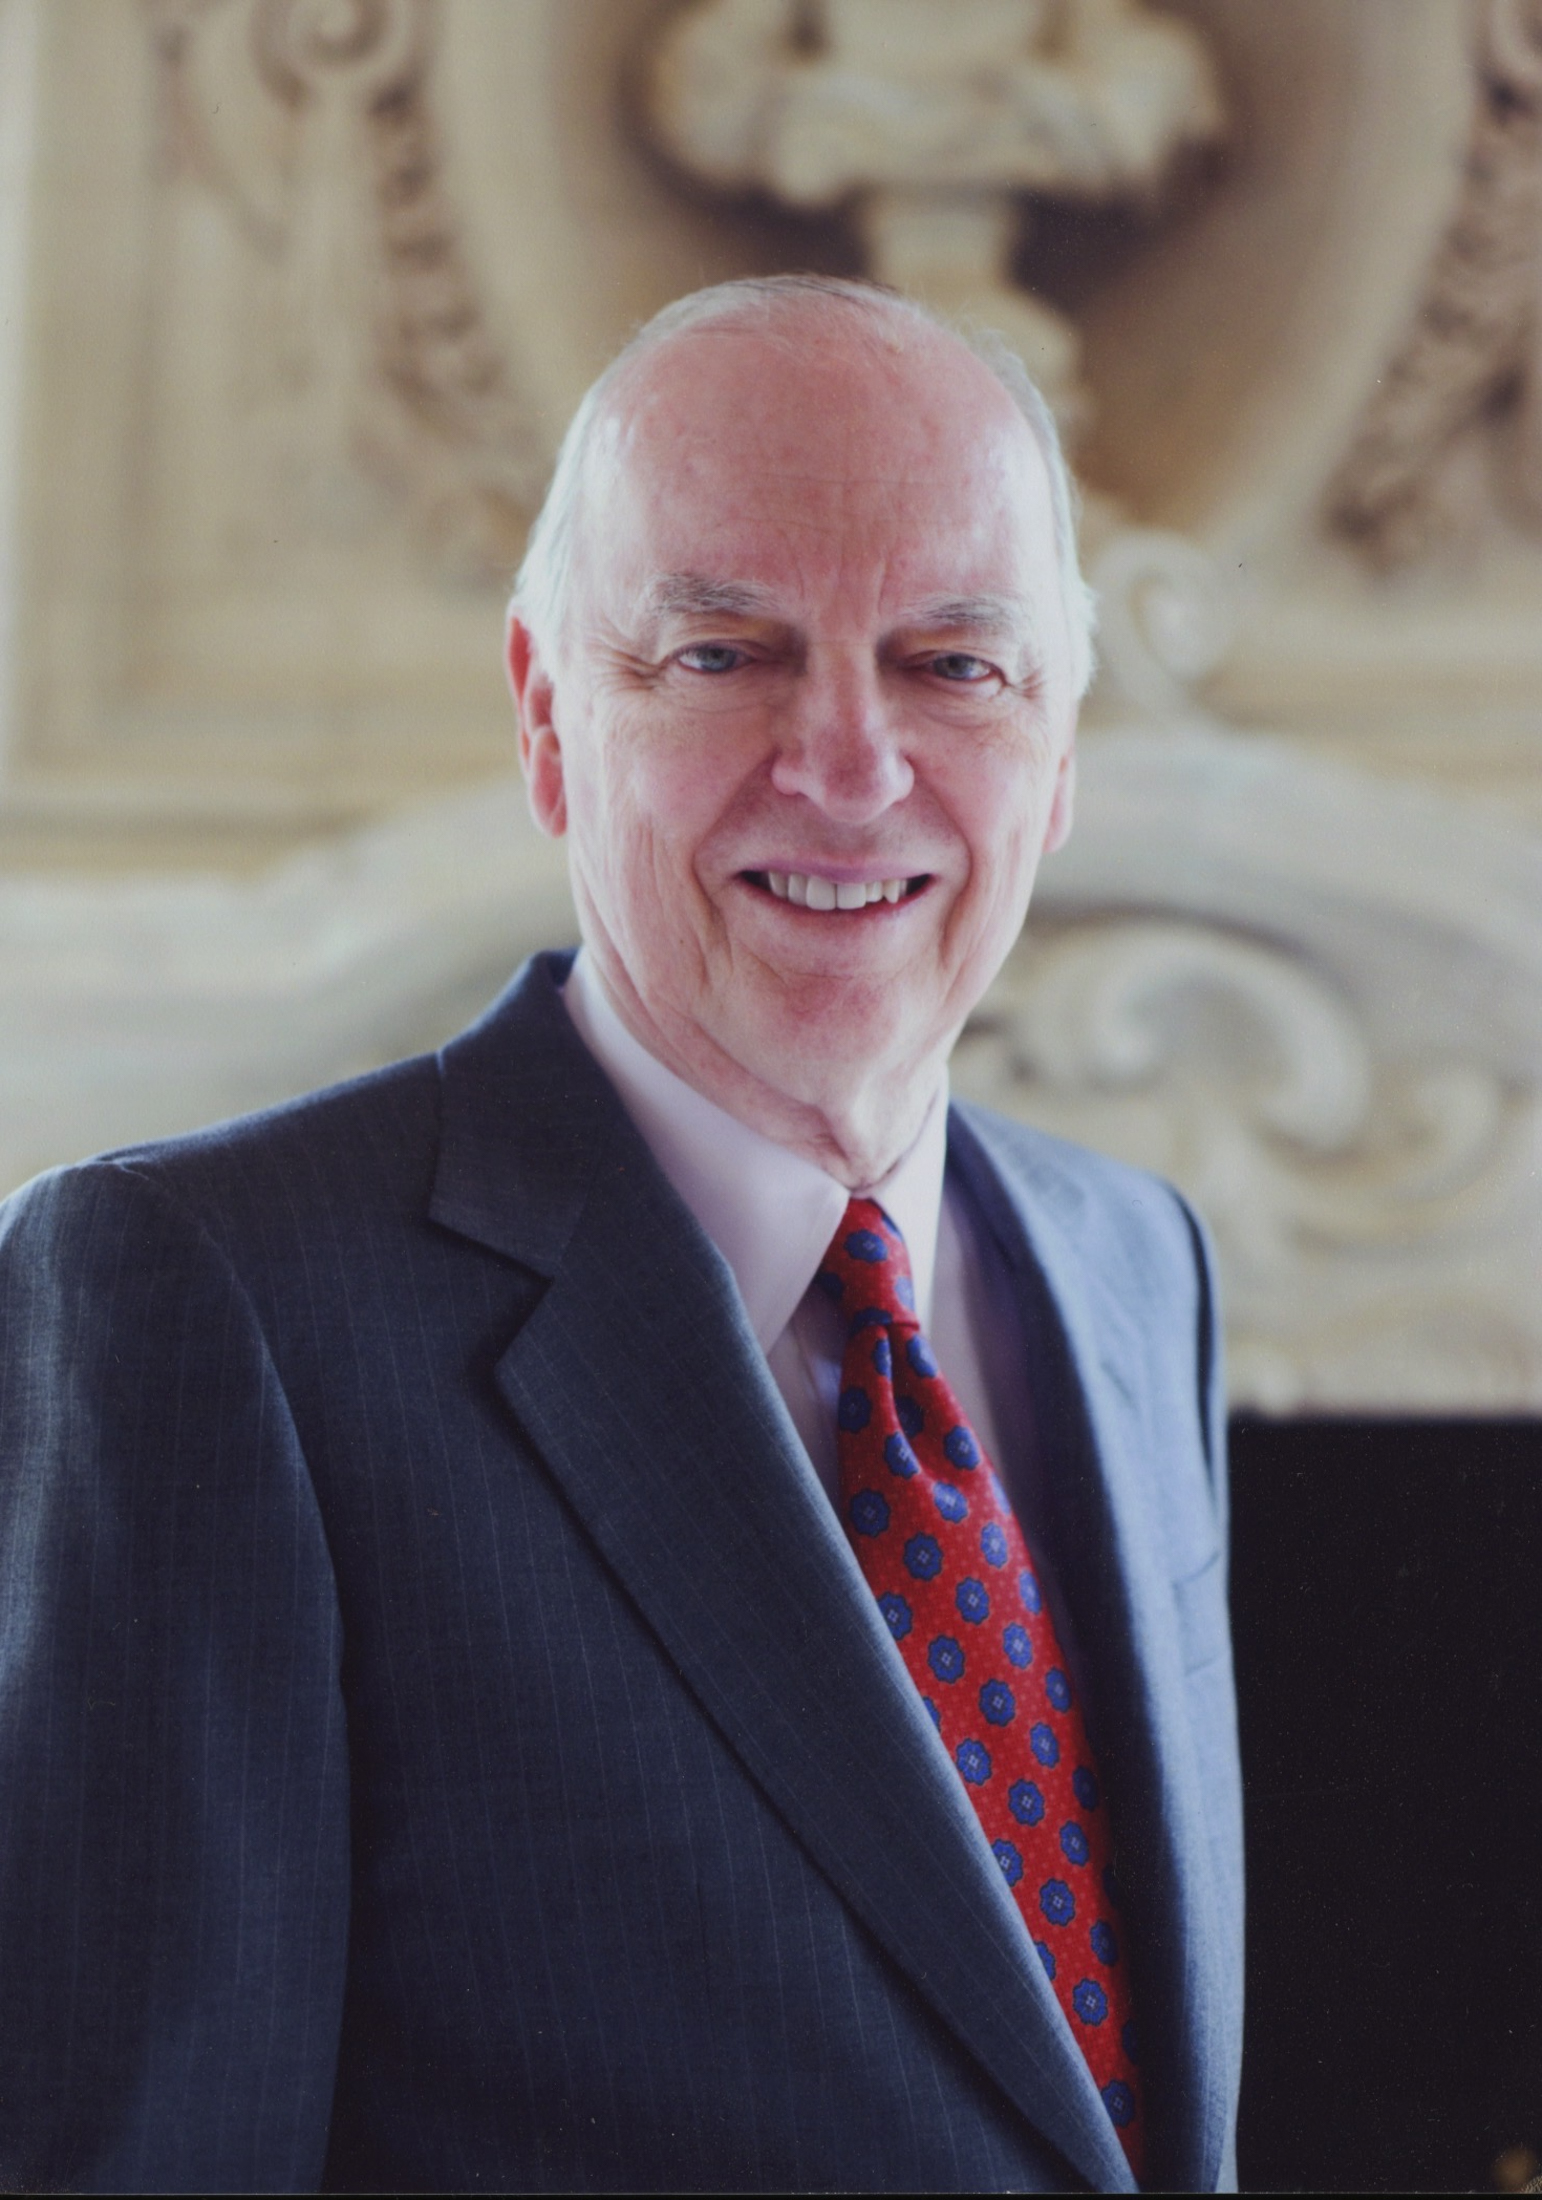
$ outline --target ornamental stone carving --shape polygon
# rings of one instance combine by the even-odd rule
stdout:
[[[1069,425],[1085,411],[1073,326],[1015,284],[1011,267],[1023,237],[1024,201],[1150,202],[1181,151],[1216,140],[1223,124],[1217,84],[1204,47],[1193,29],[1127,0],[859,0],[687,0],[658,32],[647,76],[647,112],[660,145],[690,174],[723,192],[758,190],[803,211],[851,207],[872,274],[949,311],[972,314],[1004,333]]]
[[[1043,871],[1031,924],[955,1052],[955,1089],[1033,1123],[1170,1175],[1211,1221],[1220,1254],[1233,1402],[1272,1410],[1539,1411],[1542,1402],[1542,845],[1447,797],[1389,788],[1271,740],[1173,726],[1086,738],[1076,833]],[[574,933],[561,851],[536,836],[518,787],[509,782],[473,788],[317,850],[255,880],[101,881],[88,888],[0,877],[0,1185],[56,1159],[260,1104],[443,1038],[493,991],[519,953]]]
[[[956,1056],[959,1087],[1054,1131],[1170,1173],[1212,1221],[1220,1250],[1236,1398],[1272,1410],[1537,1410],[1542,1387],[1542,1018],[1542,843],[1484,808],[1305,757],[1285,740],[1172,724],[1162,731],[1112,731],[1087,739],[1077,824],[1067,848],[1044,867],[1029,928]]]
[[[14,377],[15,529],[0,515],[0,613],[15,666],[0,793],[0,1185],[53,1161],[263,1103],[443,1037],[491,993],[524,949],[573,935],[560,851],[536,837],[513,783],[491,577],[504,581],[551,448],[588,376],[639,319],[695,282],[805,257],[785,209],[824,223],[829,250],[1005,328],[1075,414],[1083,372],[1101,400],[1084,560],[1102,598],[1102,678],[1084,741],[1076,833],[1043,871],[1031,928],[958,1052],[958,1082],[1032,1121],[1169,1170],[1211,1216],[1220,1248],[1234,1399],[1274,1409],[1542,1410],[1542,906],[1534,540],[1490,524],[1477,557],[1384,589],[1323,544],[1323,486],[1384,363],[1393,359],[1336,486],[1349,539],[1379,561],[1419,551],[1464,505],[1535,510],[1539,0],[1136,6],[1132,0],[801,0],[658,0],[0,0],[0,32],[27,22],[33,60],[0,71],[0,122],[33,117],[37,188],[0,199],[0,321],[0,413]],[[1091,288],[1074,330],[1015,286],[1021,225],[1073,206],[1141,207],[1219,127],[1218,66],[1238,120],[1214,189]],[[648,112],[674,178],[616,122],[644,31]]]
[[[457,572],[503,578],[516,560],[548,463],[529,426],[479,299],[446,181],[431,88],[439,17],[435,0],[147,0],[161,69],[165,159],[171,172],[212,192],[253,253],[252,289],[264,299],[249,375],[247,418],[274,492],[324,530],[370,520],[372,488],[404,502],[437,557]]]
[[[1097,646],[1100,702],[1131,708],[1158,724],[1176,721],[1197,722],[1207,715],[1194,693],[1227,656],[1236,630],[1236,605],[1227,574],[1215,557],[1195,541],[1170,530],[1118,525],[1108,499],[1088,499],[1081,530],[1083,559],[1098,600]]]
[[[1525,526],[1542,528],[1542,0],[1488,0],[1480,19],[1473,122],[1458,203],[1435,255],[1413,319],[1370,400],[1351,447],[1329,486],[1327,508],[1331,524],[1379,568],[1409,565],[1446,537],[1467,532],[1495,494]],[[1492,444],[1489,464],[1473,464],[1473,444]]]
[[[959,1090],[1064,1135],[1136,1161],[1182,1184],[1213,1228],[1226,1284],[1234,1395],[1273,1410],[1508,1397],[1542,1386],[1542,1337],[1524,1304],[1524,1278],[1542,1220],[1535,1175],[1542,1150],[1542,1093],[1467,1059],[1382,1057],[1344,975],[1322,971],[1293,942],[1260,940],[1222,926],[1102,917],[1023,939],[954,1060]],[[1454,1288],[1465,1251],[1483,1246],[1491,1289]],[[1502,1288],[1496,1255],[1504,1249],[1516,1300]]]

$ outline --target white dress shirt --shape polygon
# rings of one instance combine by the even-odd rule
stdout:
[[[751,1325],[818,1477],[833,1501],[839,1496],[835,1421],[845,1333],[838,1310],[813,1280],[852,1195],[821,1167],[746,1126],[663,1066],[624,1025],[587,953],[580,951],[563,992],[567,1008],[581,1036],[614,1085],[666,1177],[729,1264]],[[947,1082],[944,1074],[915,1143],[872,1193],[899,1227],[908,1249],[920,1322],[965,1413],[1016,1501],[1025,1464],[1022,1427],[1004,1455],[980,1349],[1008,1317],[998,1292],[993,1306],[971,1225],[956,1194],[945,1192]]]

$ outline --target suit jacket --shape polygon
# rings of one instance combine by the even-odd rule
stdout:
[[[1128,2189],[1128,2168],[969,1805],[794,1432],[722,1260],[670,1188],[561,1007],[562,958],[539,958],[446,1049],[253,1119],[53,1174],[0,1208],[0,2183],[84,2190]],[[973,1109],[954,1110],[949,1153],[1011,1267],[1051,1479],[1048,1554],[1086,1644],[1143,2030],[1153,2183],[1202,2188],[1230,2178],[1240,2038],[1240,1797],[1224,1591],[1224,1477],[1213,1298],[1199,1230],[1174,1193],[1150,1179]]]

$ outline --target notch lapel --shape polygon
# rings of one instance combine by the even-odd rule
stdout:
[[[1150,1433],[1138,1397],[1148,1345],[1114,1290],[1077,1250],[1066,1224],[992,1135],[989,1121],[953,1110],[949,1143],[1015,1270],[1024,1335],[1029,1341],[1036,1418],[1054,1450],[1050,1485],[1054,1567],[1080,1629],[1096,1638],[1097,1749],[1115,1802],[1122,1889],[1133,1929],[1141,2032],[1146,2045],[1152,2182],[1175,2189],[1214,2189],[1223,2164],[1241,2012],[1231,1988],[1241,1952],[1228,1943],[1185,1684],[1180,1627],[1151,1478]]]
[[[552,982],[562,966],[538,958],[483,1023],[445,1052],[445,1137],[432,1214],[550,1277],[546,1292],[498,1361],[495,1378],[505,1401],[704,1709],[827,1878],[1013,2103],[1094,2188],[1131,2190],[1126,2161],[981,1832],[799,1441],[748,1326],[731,1273],[657,1169],[619,1100],[573,1030]]]

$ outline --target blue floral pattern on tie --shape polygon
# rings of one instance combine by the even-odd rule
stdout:
[[[1040,1573],[995,1466],[985,1453],[917,1320],[905,1245],[892,1217],[870,1200],[855,1198],[826,1256],[819,1280],[847,1315],[836,1428],[844,1516],[853,1548],[899,1660],[921,1697],[930,1726],[970,1801],[1007,1895],[1027,1923],[1050,1991],[1065,2014],[1138,2180],[1142,2175],[1143,2122],[1126,1963],[1108,1914],[1114,1907],[1110,1813]],[[1097,1641],[1084,1614],[1082,1646],[1096,1671]]]

